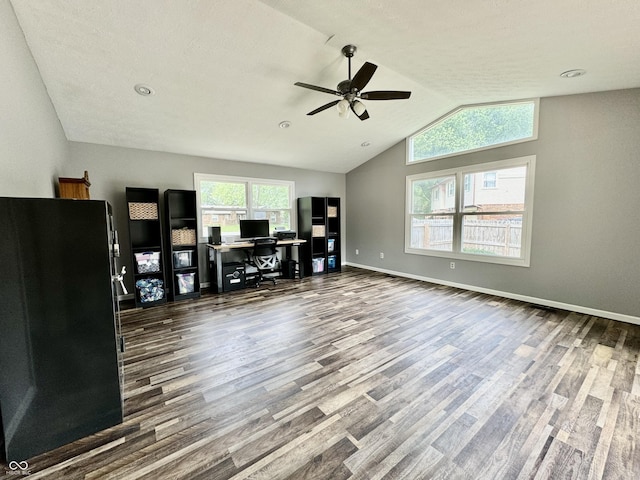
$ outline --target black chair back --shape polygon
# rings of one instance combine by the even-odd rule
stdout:
[[[264,256],[275,255],[277,251],[276,247],[277,243],[277,238],[268,237],[266,238],[258,238],[254,240],[253,256]]]
[[[275,286],[276,282],[275,277],[266,278],[262,273],[270,273],[276,271],[277,263],[277,238],[267,237],[263,238],[258,238],[254,240],[254,246],[251,255],[246,251],[248,257],[246,264],[257,268],[257,273],[248,279],[253,281],[256,287],[260,286],[260,282],[266,279],[271,280]]]

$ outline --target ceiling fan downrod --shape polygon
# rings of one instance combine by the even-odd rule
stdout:
[[[342,48],[342,53],[348,60],[348,79],[350,82],[351,78],[351,59],[354,55],[357,50],[357,47],[353,45],[347,45]]]

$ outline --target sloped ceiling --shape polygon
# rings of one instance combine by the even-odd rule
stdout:
[[[10,0],[69,141],[77,141],[344,173],[363,163],[458,105],[483,102],[640,87],[640,3],[636,0],[538,0],[534,3],[515,0],[400,0],[389,2],[362,0],[263,0]],[[366,90],[411,90],[410,100],[365,102],[371,119],[339,118],[334,108],[309,117],[306,113],[338,97],[293,86],[298,81],[333,88],[347,77],[347,62],[340,49],[348,43],[359,47],[353,62],[354,73],[366,60],[379,66]],[[568,80],[558,74],[574,68],[586,69],[588,75]],[[152,87],[155,94],[144,98],[134,91],[134,85],[142,83]],[[280,121],[290,121],[289,129],[278,128]]]

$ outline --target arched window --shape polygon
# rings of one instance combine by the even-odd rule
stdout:
[[[489,148],[528,141],[537,139],[538,113],[539,99],[476,105],[462,106],[442,117],[407,139],[407,164],[431,160]]]

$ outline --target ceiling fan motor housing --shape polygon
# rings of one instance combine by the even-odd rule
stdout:
[[[345,80],[340,82],[337,86],[337,91],[338,91],[343,95],[350,93],[351,89],[351,80]]]

